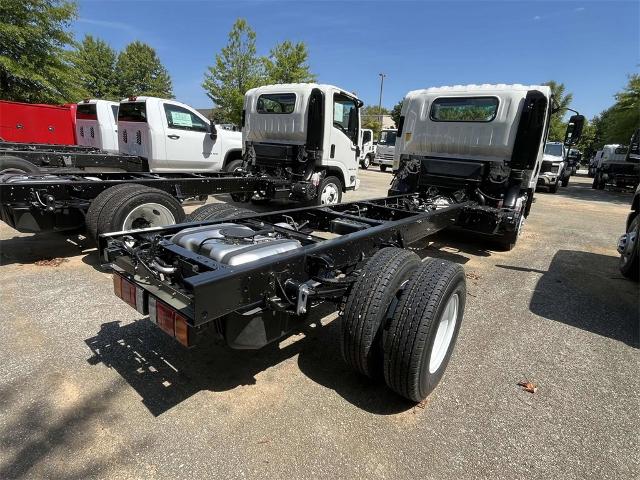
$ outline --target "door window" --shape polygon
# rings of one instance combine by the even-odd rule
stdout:
[[[334,105],[333,126],[337,128],[350,138],[355,144],[356,142],[358,129],[357,105],[354,99],[343,94],[334,94]]]
[[[371,132],[367,130],[363,132],[363,141],[362,139],[363,145],[369,142],[371,142],[372,138]]]
[[[209,127],[201,118],[188,110],[180,106],[168,104],[164,104],[164,108],[169,128],[202,132],[207,132]]]

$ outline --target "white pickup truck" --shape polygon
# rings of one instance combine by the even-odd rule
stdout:
[[[149,172],[214,172],[222,170],[233,171],[242,164],[242,133],[220,128],[190,106],[173,100],[144,96],[126,98],[120,102],[118,114],[118,142],[119,152],[144,157],[148,160]]]
[[[104,151],[113,152],[118,152],[118,129],[117,122],[119,103],[111,101],[94,99],[88,99],[78,103],[76,113],[76,136],[78,145],[97,148]]]
[[[379,165],[380,170],[384,172],[387,168],[393,166],[395,147],[396,142],[397,130],[393,129],[383,129],[380,135],[380,139],[377,144],[376,151],[373,163]]]
[[[556,193],[560,185],[567,186],[570,174],[566,169],[566,150],[564,145],[559,142],[547,142],[544,150],[540,172],[538,177],[537,186],[547,187],[550,193]]]

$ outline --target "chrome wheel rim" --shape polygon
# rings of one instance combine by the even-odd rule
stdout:
[[[147,203],[135,207],[126,217],[123,224],[123,230],[128,230],[169,225],[176,223],[175,218],[171,211],[166,206],[156,203]]]
[[[631,260],[634,254],[638,240],[638,228],[637,230],[638,219],[636,218],[631,224],[628,232],[620,237],[618,244],[618,250],[621,255],[621,260],[624,265]]]
[[[432,374],[439,369],[450,347],[454,332],[457,320],[459,304],[459,295],[456,293],[449,298],[449,299],[440,317],[438,326],[433,344],[429,361],[429,372]]]
[[[338,189],[336,185],[332,183],[328,183],[323,189],[321,193],[321,204],[324,205],[337,204],[338,202],[339,194]]]

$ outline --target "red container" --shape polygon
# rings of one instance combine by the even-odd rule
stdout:
[[[40,104],[30,104],[7,101],[0,101],[0,137],[6,141],[10,141],[26,143],[40,143],[72,145],[76,144],[75,127],[76,104],[71,104],[59,106]]]

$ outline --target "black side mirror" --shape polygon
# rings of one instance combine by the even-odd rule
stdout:
[[[574,115],[570,117],[565,134],[564,145],[568,147],[577,144],[582,134],[584,126],[585,121],[585,117],[582,115]]]
[[[217,138],[217,130],[214,122],[211,119],[210,126],[210,138],[215,141]]]
[[[352,109],[349,114],[348,121],[348,129],[352,136],[352,141],[357,144],[358,126],[358,118],[356,109]]]

